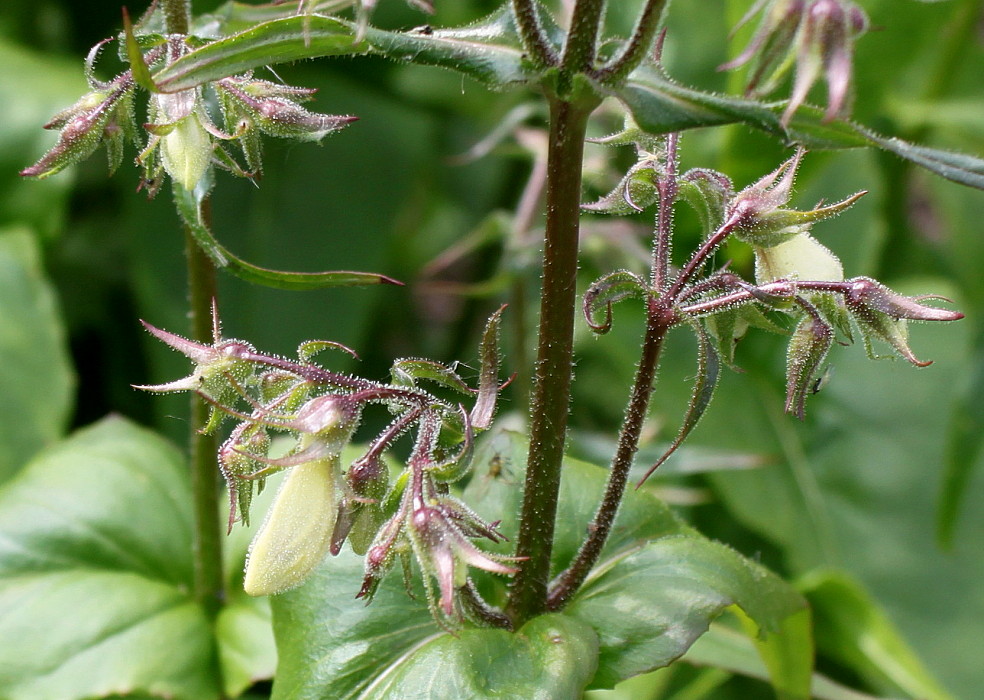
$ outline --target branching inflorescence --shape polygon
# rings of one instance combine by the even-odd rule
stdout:
[[[186,391],[198,394],[212,410],[202,432],[214,434],[228,417],[237,422],[217,454],[230,497],[229,525],[249,521],[253,497],[274,472],[288,472],[252,545],[244,580],[248,594],[275,594],[300,584],[328,553],[338,554],[346,541],[365,558],[365,575],[358,596],[369,600],[398,559],[408,579],[412,559],[421,568],[432,613],[441,625],[454,629],[463,617],[494,626],[511,627],[569,603],[599,558],[623,497],[668,331],[688,326],[697,337],[698,371],[682,426],[667,452],[649,468],[643,481],[685,440],[710,404],[722,365],[734,366],[736,343],[752,326],[788,334],[785,410],[802,418],[830,349],[859,335],[872,356],[871,340],[883,341],[907,361],[922,366],[908,345],[907,322],[957,320],[963,315],[922,303],[926,297],[906,297],[867,277],[846,278],[840,259],[812,236],[812,225],[846,211],[864,192],[804,211],[789,208],[803,147],[772,172],[739,191],[725,173],[703,168],[678,173],[680,129],[741,120],[788,138],[812,86],[823,76],[828,86],[828,110],[812,119],[816,141],[837,145],[890,144],[859,128],[823,130],[849,107],[854,40],[868,28],[866,15],[849,0],[760,0],[742,23],[761,11],[762,20],[746,50],[722,68],[749,67],[749,95],[770,93],[796,64],[792,96],[785,108],[681,90],[651,65],[659,49],[664,0],[644,2],[632,35],[608,59],[602,60],[603,1],[576,1],[567,38],[536,1],[515,0],[483,24],[452,31],[382,32],[367,25],[375,0],[357,0],[355,23],[317,14],[354,4],[298,0],[296,10],[277,17],[271,41],[289,43],[302,56],[378,53],[457,69],[497,87],[526,82],[548,96],[551,117],[539,343],[526,480],[516,557],[482,552],[472,540],[503,541],[496,522],[487,522],[452,493],[452,485],[468,473],[475,434],[491,426],[499,388],[498,333],[501,309],[490,318],[482,341],[479,386],[472,390],[452,368],[427,360],[397,360],[389,383],[331,372],[312,361],[322,349],[346,349],[325,340],[303,343],[295,361],[262,353],[244,341],[223,338],[213,309],[213,342],[195,342],[147,325],[152,334],[196,363],[194,373],[175,382],[139,388],[160,392]],[[257,78],[239,63],[271,49],[257,35],[232,37],[228,55],[197,56],[206,77],[164,90],[154,78],[214,44],[209,38],[166,31],[153,10],[121,37],[131,68],[106,82],[95,78],[94,63],[105,41],[92,48],[85,65],[91,91],[46,126],[62,130],[57,144],[23,175],[46,178],[106,145],[112,170],[120,164],[125,141],[138,142],[134,98],[138,87],[150,91],[145,140],[140,146],[141,187],[154,195],[170,175],[179,214],[213,262],[253,281],[294,289],[367,282],[363,273],[280,273],[238,262],[210,237],[204,207],[214,166],[253,178],[261,173],[260,134],[316,141],[354,121],[354,117],[317,114],[300,106],[314,91]],[[611,272],[588,287],[581,303],[585,321],[599,335],[612,328],[612,304],[630,297],[643,300],[647,331],[605,492],[577,556],[547,585],[570,397],[582,156],[586,125],[594,108],[613,95],[629,110],[625,130],[599,142],[635,147],[636,161],[612,193],[581,209],[598,213],[629,214],[656,209],[648,278],[623,270]],[[673,209],[681,201],[695,209],[703,229],[700,242],[679,268],[672,267]],[[468,566],[516,577],[505,614],[484,602],[468,575]],[[753,248],[755,274],[710,268],[715,255],[732,238]],[[391,412],[389,425],[362,442],[357,458],[344,462],[366,408],[379,404]],[[949,156],[913,150],[909,157],[972,180],[980,175],[971,165],[960,171]],[[471,410],[419,386],[423,380],[473,401]],[[393,459],[394,445],[411,435],[407,458]],[[328,48],[311,49],[316,20]],[[228,59],[237,70],[207,72]],[[228,149],[237,144],[244,166]]]
[[[437,620],[454,625],[462,616],[481,617],[484,607],[468,580],[468,565],[499,574],[515,573],[505,558],[481,552],[470,540],[480,537],[500,543],[502,535],[449,492],[449,485],[468,474],[475,432],[488,429],[495,409],[499,311],[489,321],[482,350],[483,364],[478,389],[471,389],[451,368],[425,360],[399,360],[393,365],[393,382],[382,383],[329,371],[312,362],[313,355],[325,349],[348,349],[324,340],[301,344],[296,361],[257,352],[248,342],[222,338],[216,314],[213,345],[201,344],[145,324],[149,332],[196,363],[194,373],[174,382],[137,388],[158,392],[194,391],[213,409],[203,432],[213,432],[229,417],[239,421],[219,450],[219,465],[228,485],[230,501],[229,530],[238,518],[248,525],[252,498],[270,474],[289,469],[265,521],[254,538],[246,568],[244,589],[252,595],[276,594],[301,584],[327,553],[338,554],[347,539],[355,552],[366,555],[366,576],[358,596],[371,599],[382,577],[399,558],[409,572],[408,558],[414,557],[425,574],[425,589]],[[342,453],[352,440],[366,406],[375,404],[386,406],[394,417],[350,464],[342,465]],[[429,380],[475,400],[470,412],[417,386],[420,380]],[[393,479],[386,455],[405,434],[413,434],[410,456]],[[271,456],[275,434],[288,435],[292,443],[283,455]],[[433,593],[431,577],[437,581],[437,596]]]

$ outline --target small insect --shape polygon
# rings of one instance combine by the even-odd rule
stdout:
[[[486,496],[493,484],[508,485],[513,485],[517,483],[514,478],[515,472],[511,464],[511,459],[507,457],[496,451],[487,462],[487,469],[482,475],[478,473],[473,495],[478,501]]]
[[[825,371],[814,380],[810,388],[810,394],[817,394],[830,382],[834,374],[834,370],[832,366],[828,366]]]

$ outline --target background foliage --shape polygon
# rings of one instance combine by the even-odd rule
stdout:
[[[658,485],[695,526],[800,583],[816,608],[820,669],[846,683],[897,696],[974,697],[984,679],[977,651],[984,617],[984,507],[984,471],[976,468],[984,422],[978,399],[984,386],[984,248],[980,228],[984,204],[981,194],[916,171],[893,157],[866,150],[808,156],[794,201],[802,206],[868,189],[872,192],[848,213],[817,228],[817,236],[840,256],[849,275],[873,275],[905,294],[938,290],[952,297],[968,319],[943,327],[913,327],[915,354],[937,361],[921,371],[890,360],[871,365],[858,346],[834,353],[832,381],[815,399],[803,424],[782,415],[782,339],[750,335],[736,358],[746,373],[725,375],[717,401]],[[361,353],[360,374],[380,377],[396,355],[474,362],[475,336],[515,275],[523,279],[525,257],[493,236],[438,271],[426,265],[481,224],[490,211],[513,208],[529,173],[530,155],[508,138],[486,158],[463,164],[454,159],[488,134],[524,96],[494,95],[452,73],[361,58],[305,63],[280,69],[292,83],[320,88],[316,110],[360,116],[360,122],[319,147],[270,143],[261,186],[221,177],[215,196],[216,234],[229,248],[252,262],[286,270],[349,269],[377,271],[408,282],[408,286],[299,293],[256,288],[226,276],[221,281],[227,331],[274,352],[289,353],[303,339],[322,336],[352,346]],[[167,195],[148,204],[125,167],[109,181],[98,158],[44,182],[21,182],[15,173],[42,153],[54,137],[37,128],[84,90],[79,61],[91,44],[119,30],[116,1],[8,0],[0,9],[0,93],[5,114],[0,131],[0,412],[4,443],[0,479],[7,482],[38,452],[69,432],[116,412],[182,440],[186,402],[146,397],[128,387],[183,375],[183,360],[141,334],[137,317],[172,330],[182,328],[185,305],[181,240]],[[984,44],[978,23],[958,20],[981,15],[981,0],[864,0],[876,28],[858,44],[856,118],[880,131],[977,154],[984,152]],[[573,420],[576,457],[606,455],[629,387],[641,325],[623,310],[610,336],[580,340]],[[743,44],[724,40],[748,3],[732,0],[676,1],[665,59],[671,76],[686,84],[737,91],[737,77],[713,72]],[[726,170],[740,186],[770,170],[784,155],[776,143],[741,126],[686,134],[683,163]],[[681,333],[672,337],[654,401],[652,448],[672,437],[690,390],[692,349]],[[584,283],[614,266],[631,265],[634,244],[611,247],[644,221],[624,220],[620,228],[586,218]],[[494,2],[440,2],[434,24],[459,23],[492,11]],[[427,20],[398,3],[383,3],[374,19],[383,26],[413,26]],[[710,697],[747,697],[763,688],[704,674]],[[612,172],[589,175],[585,201],[609,190]],[[923,673],[891,632],[894,624],[929,670]],[[120,426],[110,422],[76,438],[85,444]],[[164,448],[134,433],[134,450]],[[970,26],[966,35],[950,37],[953,26]],[[874,649],[857,646],[861,634],[868,634]],[[209,9],[209,0],[195,0],[196,13]],[[735,265],[751,264],[737,248]]]

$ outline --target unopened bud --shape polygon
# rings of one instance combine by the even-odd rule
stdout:
[[[851,285],[845,297],[846,305],[862,331],[870,353],[870,338],[875,337],[889,344],[905,359],[918,366],[928,366],[932,361],[919,361],[909,347],[907,320],[932,321],[950,321],[962,318],[962,313],[928,306],[918,303],[923,297],[906,297],[898,294],[869,278],[860,277],[851,280]]]
[[[292,468],[284,480],[262,526],[251,544],[247,561],[244,583],[245,592],[254,596],[276,594],[301,584],[321,561],[328,551],[337,509],[336,497],[339,474],[339,462],[336,456],[304,463]]]
[[[833,332],[830,326],[823,322],[818,316],[808,313],[800,322],[794,331],[789,343],[787,357],[787,389],[785,407],[786,412],[793,413],[801,420],[804,416],[805,402],[821,366],[833,342]]]

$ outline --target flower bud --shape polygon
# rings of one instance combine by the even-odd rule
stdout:
[[[822,72],[828,87],[828,107],[823,120],[828,121],[843,113],[847,105],[851,79],[855,39],[868,28],[867,17],[859,7],[844,0],[813,0],[807,9],[798,39],[797,67],[792,96],[788,106],[782,117],[783,123],[788,123],[796,109],[804,102],[811,88]]]
[[[293,420],[286,423],[285,427],[311,437],[320,444],[326,453],[338,455],[349,441],[358,425],[361,413],[360,406],[343,395],[335,395],[327,394],[310,399],[298,410]]]
[[[265,458],[269,450],[271,441],[268,433],[263,426],[243,421],[233,431],[228,439],[219,449],[218,458],[220,469],[226,481],[230,500],[230,509],[228,527],[230,533],[236,518],[237,508],[244,525],[249,526],[250,508],[254,491],[254,485],[258,485],[262,490],[263,479],[256,481],[244,478],[262,469],[265,464],[259,460]]]
[[[785,407],[786,413],[794,413],[798,418],[803,419],[806,399],[822,364],[833,342],[833,332],[830,326],[823,322],[818,315],[808,313],[799,323],[793,333],[789,343],[787,355],[787,389]]]
[[[152,124],[145,125],[149,132],[161,138],[160,149],[164,171],[189,191],[195,187],[204,174],[211,161],[212,149],[212,139],[203,125],[201,113],[203,109],[200,90],[196,88],[169,94],[154,94],[151,99]]]
[[[517,570],[507,566],[491,556],[482,552],[469,541],[459,528],[447,515],[442,508],[423,505],[414,510],[410,518],[408,531],[421,567],[437,579],[440,592],[439,606],[444,615],[451,617],[454,612],[454,592],[466,584],[468,564],[497,574],[512,574]]]
[[[923,297],[906,297],[898,294],[869,278],[860,277],[850,280],[851,285],[845,296],[847,307],[863,333],[866,345],[871,355],[870,338],[876,337],[892,346],[894,350],[911,363],[920,366],[928,366],[933,361],[921,361],[916,358],[908,344],[907,320],[934,321],[950,321],[962,318],[962,313],[931,307],[918,303]]]
[[[45,178],[55,174],[67,167],[88,157],[103,143],[108,148],[110,170],[115,171],[122,159],[122,144],[126,137],[133,138],[135,133],[133,114],[133,81],[124,75],[116,80],[83,96],[76,104],[54,116],[44,127],[50,129],[57,128],[61,129],[58,142],[34,165],[21,171],[21,176]]]
[[[782,118],[782,124],[788,124],[798,107],[804,103],[812,86],[823,76],[828,86],[828,108],[824,118],[828,121],[843,113],[847,106],[852,73],[855,40],[868,29],[868,19],[862,9],[848,0],[772,0],[755,4],[739,25],[746,23],[757,12],[762,12],[762,20],[751,42],[736,59],[721,66],[722,71],[749,64],[748,92],[761,96],[775,90],[794,62],[796,67],[792,96]]]
[[[244,588],[247,594],[255,596],[277,594],[301,584],[321,561],[328,551],[337,510],[336,497],[339,491],[340,469],[338,456],[333,456],[300,464],[289,471],[280,488],[262,526],[250,546],[245,573]]]
[[[866,192],[862,191],[832,205],[818,207],[812,210],[802,211],[785,208],[791,197],[795,175],[805,151],[799,148],[795,155],[774,171],[746,188],[733,197],[727,215],[735,220],[733,228],[736,237],[758,248],[766,248],[778,245],[809,231],[814,223],[833,217],[848,209]]]
[[[311,141],[319,141],[327,135],[343,128],[357,119],[353,116],[328,115],[312,112],[301,107],[299,103],[311,99],[316,90],[283,85],[253,78],[248,75],[225,78],[214,83],[224,113],[226,128],[239,141],[249,167],[256,171],[262,171],[259,146],[255,131],[277,137]]]
[[[256,352],[250,344],[237,340],[219,340],[212,346],[192,341],[144,323],[145,328],[156,337],[193,360],[197,364],[192,374],[184,378],[160,385],[134,385],[139,389],[156,392],[167,393],[182,391],[195,391],[209,398],[213,404],[225,406],[234,404],[240,398],[237,386],[245,383],[256,369],[250,357]],[[209,419],[202,430],[206,433],[212,433],[221,422],[224,415],[213,406]]]

